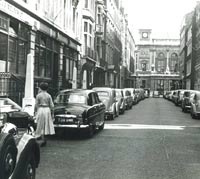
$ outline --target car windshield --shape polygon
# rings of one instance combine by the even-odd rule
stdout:
[[[0,98],[0,112],[5,112],[16,111],[20,111],[22,108],[16,103],[10,99],[8,98]]]
[[[72,103],[86,104],[86,97],[82,94],[78,93],[74,93],[66,92],[68,93],[59,94],[56,99],[56,103],[59,104],[64,104],[62,103],[67,104],[74,104]]]

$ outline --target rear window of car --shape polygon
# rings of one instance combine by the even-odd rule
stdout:
[[[190,92],[186,92],[183,94],[187,97],[191,96],[190,95]]]
[[[82,94],[76,93],[72,93],[68,92],[68,93],[59,94],[56,99],[56,103],[66,104],[70,103],[69,104],[77,103],[82,104],[86,104],[86,97]]]
[[[96,93],[97,93],[99,97],[109,97],[109,93],[105,91],[96,91]]]
[[[120,91],[116,91],[116,97],[122,97],[122,92]]]

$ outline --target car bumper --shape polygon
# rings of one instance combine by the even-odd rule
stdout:
[[[82,125],[74,124],[54,124],[54,127],[57,128],[87,128],[89,127],[88,123],[87,125],[80,124]]]
[[[191,106],[187,106],[187,105],[183,108],[187,109],[191,109]]]

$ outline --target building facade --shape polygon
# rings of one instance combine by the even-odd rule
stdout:
[[[182,64],[183,62],[182,73],[182,85],[184,89],[200,90],[200,39],[200,24],[199,20],[200,14],[200,5],[197,1],[197,4],[193,11],[188,13],[184,17],[182,26],[180,34],[181,39],[180,54],[181,60],[180,58]]]
[[[192,24],[194,28],[193,29],[193,44],[192,48],[193,52],[193,67],[194,73],[193,75],[194,81],[193,85],[195,90],[200,90],[200,3],[198,2],[194,11],[193,22]]]
[[[180,34],[180,72],[181,78],[182,88],[187,89],[191,89],[193,88],[192,67],[192,22],[193,12],[192,12],[185,15],[183,23]]]
[[[0,1],[0,17],[1,21],[0,26],[0,82],[1,96],[8,96],[21,104],[24,91],[26,67],[27,55],[32,54],[34,58],[34,76],[35,94],[37,93],[38,85],[41,81],[49,82],[49,92],[53,95],[60,89],[71,87],[73,78],[73,71],[74,67],[78,68],[79,55],[80,51],[80,43],[78,38],[80,35],[80,30],[78,24],[80,24],[81,19],[78,13],[80,10],[78,1],[74,0],[38,1],[27,1],[20,0],[16,1]]]
[[[106,30],[106,14],[104,2],[103,0],[96,0],[95,12],[95,43],[94,43],[96,55],[96,63],[94,71],[94,77],[93,86],[105,86],[105,73],[106,65],[104,57],[105,57],[103,54],[105,46],[106,46],[104,39],[104,37],[107,35],[104,33]]]
[[[180,84],[179,61],[179,55],[180,39],[157,39],[151,38],[151,33],[152,33],[151,29],[139,29],[139,37],[140,37],[139,41],[136,45],[137,48],[136,53],[136,73],[132,76],[136,79],[135,88],[148,88],[152,91],[159,91],[162,93],[169,90],[176,89],[180,88]]]
[[[90,88],[93,86],[94,78],[94,72],[96,64],[96,60],[95,43],[95,25],[96,1],[92,0],[84,0],[80,2],[82,5],[82,20],[81,27],[82,31],[81,36],[81,45],[82,43],[81,50],[81,62],[80,60],[81,66],[80,74],[82,83],[81,82],[81,87],[84,88]]]
[[[120,85],[120,67],[122,51],[121,34],[120,8],[120,4],[119,0],[104,0],[105,12],[105,18],[104,23],[105,29],[104,27],[103,48],[103,58],[105,62],[105,86],[113,87],[118,88]]]

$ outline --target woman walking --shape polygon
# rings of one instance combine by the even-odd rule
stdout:
[[[37,139],[41,138],[42,139],[42,143],[41,146],[45,146],[46,144],[45,134],[46,135],[51,135],[55,134],[55,132],[52,118],[53,110],[54,105],[51,97],[49,93],[47,93],[48,85],[48,83],[41,83],[40,86],[40,91],[37,95],[36,97],[35,108],[36,118],[37,126],[35,134]]]

